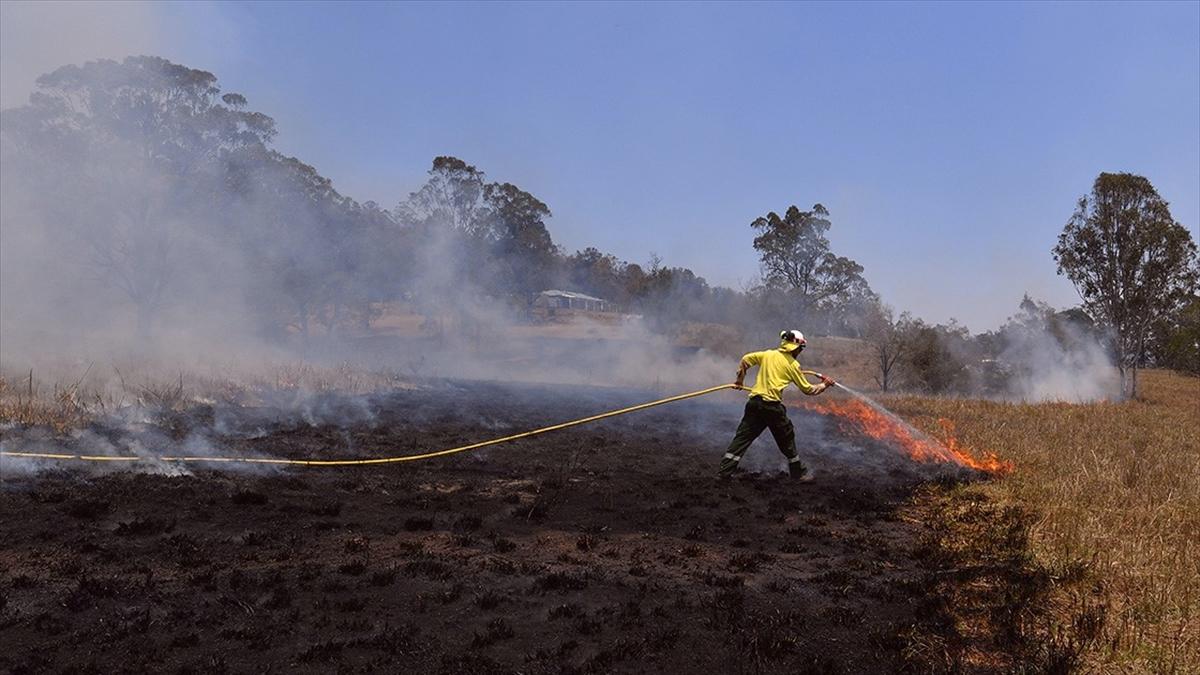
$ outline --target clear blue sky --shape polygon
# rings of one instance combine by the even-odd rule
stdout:
[[[136,16],[118,21],[108,52],[149,51],[217,73],[224,90],[245,93],[253,107],[277,118],[279,149],[312,163],[347,195],[392,206],[421,183],[433,155],[452,154],[537,195],[554,210],[551,233],[569,251],[591,245],[640,263],[656,252],[669,264],[690,267],[713,283],[736,286],[755,280],[758,269],[749,222],[761,213],[821,202],[832,212],[834,250],[861,262],[872,285],[890,304],[938,322],[954,316],[976,331],[993,328],[1014,312],[1024,291],[1060,307],[1077,303],[1073,288],[1055,273],[1049,250],[1075,204],[1101,170],[1146,174],[1193,233],[1200,222],[1200,2],[1165,4],[898,4],[499,4],[205,3],[109,7]]]

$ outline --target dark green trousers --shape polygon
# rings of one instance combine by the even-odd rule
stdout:
[[[756,438],[766,429],[770,429],[780,451],[789,461],[789,468],[793,473],[802,472],[804,468],[800,460],[796,447],[794,428],[787,415],[785,406],[781,402],[766,401],[756,395],[747,400],[743,417],[727,450],[721,461],[719,473],[728,474],[735,470],[741,458]]]

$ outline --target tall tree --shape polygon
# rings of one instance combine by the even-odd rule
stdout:
[[[430,178],[422,187],[396,207],[397,220],[413,225],[441,226],[472,235],[481,234],[487,226],[486,177],[482,171],[460,159],[450,156],[439,156],[434,159],[429,174]]]
[[[330,332],[339,324],[348,305],[357,302],[355,282],[360,273],[365,225],[358,215],[361,206],[336,191],[331,180],[295,157],[288,157],[274,151],[258,150],[231,154],[226,164],[227,184],[239,200],[237,236],[239,249],[254,277],[245,289],[250,303],[271,323],[290,325],[307,341],[312,320],[321,321]]]
[[[37,79],[37,90],[26,107],[5,112],[3,130],[6,144],[21,151],[23,169],[45,169],[42,179],[53,186],[34,191],[48,198],[38,208],[54,222],[69,229],[67,236],[87,244],[87,258],[103,281],[122,292],[135,307],[139,334],[145,335],[189,257],[180,242],[196,238],[188,226],[198,213],[213,210],[213,196],[222,189],[219,160],[227,153],[266,144],[274,134],[274,122],[265,115],[244,110],[245,98],[237,94],[221,94],[214,74],[182,66],[157,57],[140,56],[62,67]],[[42,155],[54,158],[50,164],[41,160]]]
[[[754,220],[750,226],[758,233],[753,242],[754,249],[759,253],[764,276],[768,284],[784,286],[792,292],[798,317],[807,321],[815,310],[848,301],[853,296],[870,294],[869,286],[862,276],[863,267],[849,258],[835,255],[832,251],[826,234],[831,228],[828,211],[819,203],[808,211],[801,211],[794,205],[788,208],[783,217],[773,212]]]
[[[1166,202],[1145,177],[1127,173],[1101,173],[1095,181],[1091,193],[1080,198],[1075,212],[1064,228],[1053,251],[1059,272],[1072,281],[1084,302],[1085,309],[1110,331],[1124,394],[1135,397],[1137,393],[1137,371],[1144,356],[1151,327],[1181,306],[1194,290],[1200,277],[1196,245],[1187,229],[1173,219]]]
[[[443,316],[449,313],[466,333],[479,331],[479,318],[491,315],[499,297],[525,307],[534,292],[546,289],[558,272],[560,257],[544,221],[552,215],[548,206],[532,194],[510,183],[488,183],[483,171],[454,156],[435,157],[427,182],[394,209],[395,218],[416,247],[410,294],[429,325],[441,330]]]
[[[485,253],[489,210],[485,199],[486,177],[482,171],[460,159],[448,155],[434,158],[427,182],[393,209],[394,219],[405,228],[415,248],[411,291],[414,302],[426,319],[426,325],[441,333],[444,329],[442,318],[445,312],[457,313],[460,324],[467,321],[466,307],[487,284],[483,282],[492,266]]]
[[[487,235],[493,242],[493,254],[497,261],[500,286],[521,297],[546,289],[556,267],[557,252],[544,221],[551,213],[547,205],[529,193],[509,183],[492,183],[485,186],[485,197],[490,213],[489,231]]]

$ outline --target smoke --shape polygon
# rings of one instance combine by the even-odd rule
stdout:
[[[1107,399],[1119,393],[1119,377],[1103,338],[1089,317],[1077,310],[1058,312],[1051,307],[1026,296],[1021,303],[1021,312],[1010,320],[1000,332],[1001,350],[994,364],[1007,376],[1006,393],[1009,398],[1030,402],[1053,401],[1081,403]]]
[[[157,53],[167,46],[155,4],[140,2],[69,2],[54,0],[23,1],[11,0],[0,3],[0,43],[3,57],[0,61],[0,109],[24,104],[35,88],[36,78],[66,63],[78,63],[99,58],[119,58],[129,54]]]
[[[43,425],[5,425],[0,447],[4,452],[49,453],[118,458],[138,457],[141,461],[89,461],[82,466],[92,472],[133,471],[186,476],[201,468],[255,474],[275,473],[279,467],[267,464],[160,461],[159,457],[220,458],[267,458],[258,443],[268,443],[273,435],[314,432],[319,439],[333,433],[339,440],[333,444],[322,444],[318,458],[359,455],[363,450],[352,441],[349,430],[378,429],[381,412],[388,406],[387,393],[358,394],[324,389],[312,379],[313,368],[298,369],[308,380],[288,388],[268,387],[263,381],[238,383],[233,374],[189,384],[189,392],[171,385],[120,385],[121,398],[102,378],[87,387],[83,396],[103,403],[83,425],[57,434]],[[0,474],[10,477],[52,470],[53,464],[17,457],[0,457]]]
[[[1063,342],[1063,336],[1044,331],[1022,331],[1004,351],[1000,357],[1003,361],[1019,365],[1017,374],[1011,379],[1009,391],[1011,397],[1028,402],[1055,401],[1081,403],[1109,399],[1119,390],[1119,377],[1108,352],[1092,335],[1084,334],[1073,328],[1066,328],[1068,342]]]
[[[5,363],[45,364],[66,355],[97,361],[130,356],[169,359],[236,355],[253,359],[268,343],[250,340],[256,328],[246,302],[263,289],[250,290],[256,261],[247,257],[246,241],[236,236],[252,213],[219,189],[224,178],[216,173],[229,161],[212,154],[256,147],[237,138],[254,135],[233,110],[212,102],[215,95],[201,91],[209,84],[198,70],[180,75],[165,61],[147,58],[63,68],[42,79],[39,93],[29,105],[0,112],[0,160],[5,168],[0,186],[0,317]],[[186,104],[167,104],[164,92],[172,82],[187,81],[197,94]],[[159,118],[186,119],[185,106],[206,105],[207,113],[178,128]],[[223,123],[233,127],[222,144],[195,141]],[[138,113],[146,96],[164,95],[159,111]]]
[[[275,124],[239,94],[221,91],[215,75],[149,56],[60,67],[42,76],[28,103],[0,113],[0,374],[31,370],[62,383],[92,364],[139,363],[136,373],[115,368],[92,386],[100,400],[113,397],[92,426],[62,439],[5,433],[6,448],[59,448],[77,454],[150,456],[183,452],[199,456],[247,453],[246,441],[301,426],[341,429],[340,442],[326,452],[358,453],[349,429],[376,427],[383,412],[378,398],[345,386],[337,394],[302,372],[296,381],[279,382],[280,365],[301,360],[318,368],[349,363],[353,372],[375,371],[365,392],[448,379],[536,382],[683,391],[731,380],[734,362],[662,334],[663,324],[680,324],[705,302],[722,297],[685,269],[662,275],[657,260],[648,274],[629,265],[621,272],[659,289],[650,295],[656,331],[635,316],[614,314],[548,322],[531,316],[530,297],[568,279],[546,225],[550,207],[510,183],[487,182],[482,172],[456,158],[437,157],[427,182],[390,210],[343,195],[317,169],[271,150]],[[132,380],[168,381],[174,372],[209,382],[185,401],[181,391],[145,389],[127,401]],[[168,417],[182,409],[209,410],[211,417],[180,432]],[[241,390],[241,401],[208,395],[223,386]],[[1032,337],[1009,341],[1013,353],[1034,348]],[[456,410],[491,429],[506,422]],[[738,336],[725,334],[692,344],[731,343]]]
[[[141,361],[164,371],[204,372],[214,362],[252,370],[298,358],[317,363],[350,362],[422,376],[668,387],[727,380],[731,367],[699,350],[683,351],[636,320],[581,320],[567,336],[560,325],[533,327],[527,302],[553,282],[554,248],[544,224],[550,209],[512,184],[485,182],[482,172],[454,158],[437,158],[429,182],[390,211],[343,196],[315,168],[270,150],[274,124],[238,94],[221,92],[215,76],[149,56],[63,67],[40,78],[29,104],[0,112],[0,307],[4,367],[45,371],[67,359],[77,362]],[[421,329],[388,333],[370,325],[387,306],[389,313],[416,311],[422,318]]]
[[[909,387],[933,394],[971,396],[1031,402],[1054,401],[1081,403],[1104,399],[1119,394],[1119,378],[1110,355],[1105,334],[1084,311],[1078,308],[1061,311],[1026,296],[1020,304],[1020,311],[998,330],[972,336],[965,327],[955,324],[931,326],[916,319],[903,328],[902,337],[904,350],[897,379]]]

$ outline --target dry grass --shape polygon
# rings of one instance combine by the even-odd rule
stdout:
[[[347,364],[320,366],[300,362],[294,363],[264,364],[254,369],[238,370],[207,369],[184,372],[149,366],[85,365],[74,372],[62,367],[56,370],[20,372],[0,367],[0,425],[47,428],[61,434],[85,425],[96,416],[128,406],[144,407],[159,410],[180,410],[192,404],[220,401],[235,404],[252,405],[260,403],[259,393],[270,391],[338,392],[356,394],[412,387],[410,383],[392,372],[365,369]]]
[[[1069,640],[1073,631],[1081,636],[1079,668],[1105,672],[1200,672],[1200,380],[1164,371],[1145,372],[1144,400],[1080,405],[1056,403],[1024,404],[904,396],[888,399],[888,406],[922,428],[937,433],[939,417],[954,422],[960,441],[972,448],[990,451],[1017,464],[1012,475],[988,484],[956,488],[955,502],[987,501],[993,509],[1025,509],[1030,515],[1023,544],[1054,587],[1044,599],[1059,640]],[[1082,618],[1093,623],[1101,610],[1103,623],[1095,635],[1081,635],[1078,624]],[[962,518],[962,527],[969,527],[970,518]]]
[[[65,385],[53,384],[47,392],[34,378],[31,370],[26,377],[16,380],[0,375],[0,424],[47,427],[59,433],[81,426],[91,415],[90,408],[80,389],[80,382]]]
[[[301,362],[276,365],[259,375],[239,378],[252,388],[266,390],[304,390],[317,392],[334,391],[351,394],[358,394],[400,388],[412,387],[404,378],[391,371],[370,370],[347,363],[330,366],[320,366]],[[210,379],[208,384],[228,386],[230,381]]]

